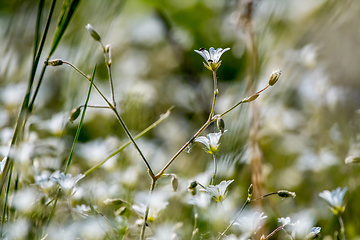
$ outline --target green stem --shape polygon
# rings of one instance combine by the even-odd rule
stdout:
[[[94,83],[93,86],[96,90],[101,96],[103,98],[110,108],[114,113],[120,124],[124,130],[126,134],[135,147],[141,157],[146,165],[148,169],[149,174],[152,179],[155,178],[155,175],[149,163],[146,159],[142,152],[138,146],[130,132],[125,123],[121,117],[116,109],[116,107],[112,105],[102,93],[99,89]],[[81,71],[75,66],[69,62],[63,61],[64,64],[68,64],[84,77],[90,81],[90,79]]]
[[[283,225],[277,228],[262,240],[267,240],[268,239],[272,236],[277,232],[282,229],[284,229],[285,225]]]
[[[193,240],[194,237],[198,231],[197,224],[198,215],[195,203],[193,206],[194,206],[194,228],[193,228],[191,240]]]
[[[144,218],[144,222],[141,229],[140,236],[140,240],[143,240],[145,235],[146,225],[147,227],[147,222],[149,211],[150,203],[153,190],[154,190],[157,179],[156,178],[152,178],[152,180],[151,187],[150,187],[148,200],[146,206]]]
[[[218,92],[217,83],[216,71],[211,71],[213,72],[214,88],[214,93],[212,107],[209,115],[209,119],[212,119],[214,114],[215,105]]]
[[[90,97],[91,91],[96,70],[96,65],[95,65],[91,79],[91,80],[87,96],[81,118],[80,122],[78,126],[77,130],[73,143],[69,156],[66,167],[64,173],[65,174],[66,174],[68,170],[71,163],[72,157],[75,150],[76,144],[78,140],[82,126],[86,111],[88,102]]]
[[[211,155],[213,156],[214,164],[214,173],[213,173],[210,185],[214,185],[215,181],[215,177],[217,172],[217,166],[216,159],[215,155]]]
[[[12,175],[13,169],[12,167],[10,172],[9,179],[7,186],[7,189],[6,193],[4,206],[2,219],[0,232],[0,236],[2,236],[3,231],[3,227],[5,223],[6,217],[5,219],[7,208],[8,210],[8,203],[9,193],[10,189],[11,181],[10,182]],[[8,217],[8,221],[9,219],[9,215],[7,215]]]
[[[149,126],[140,133],[134,137],[134,141],[135,140],[141,137],[149,131],[155,127],[169,116],[171,111],[173,107],[170,107],[165,114],[162,114],[158,120]],[[124,144],[114,152],[108,156],[105,160],[88,170],[83,174],[86,176],[92,172],[93,171],[97,169],[107,161],[114,156],[120,152],[129,145],[131,144],[131,142],[130,140]]]
[[[221,233],[217,240],[220,240],[226,233],[236,221],[237,219],[248,204],[252,202],[250,200],[248,197],[247,199],[240,210],[237,214],[233,221],[229,224],[227,228]]]
[[[340,226],[340,231],[342,239],[345,240],[345,230],[344,223],[340,214],[338,214],[338,219]]]

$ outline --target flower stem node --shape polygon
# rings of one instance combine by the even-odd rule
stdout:
[[[275,69],[277,70],[273,70],[272,74],[270,76],[268,84],[271,86],[272,86],[277,82],[280,77],[281,73],[282,75],[282,70],[280,69]]]
[[[206,63],[204,63],[204,65],[207,69],[211,71],[215,71],[220,67],[221,63],[220,58],[223,53],[231,49],[229,48],[224,49],[220,48],[216,49],[216,50],[212,47],[211,46],[208,52],[205,48],[201,48],[198,50],[193,50],[202,56],[205,59]]]
[[[242,101],[243,103],[250,102],[251,102],[258,98],[260,94],[255,94],[251,96],[243,99]]]
[[[277,192],[278,196],[279,196],[283,198],[288,198],[290,197],[295,198],[296,196],[295,192],[291,192],[286,190],[280,190]]]
[[[101,41],[101,39],[100,35],[96,32],[92,26],[93,25],[87,24],[86,27],[86,29],[88,29],[90,33],[90,34],[93,38],[95,40],[99,42]]]
[[[250,184],[249,188],[248,189],[248,194],[247,199],[249,202],[251,198],[253,193],[253,184]]]
[[[81,106],[72,110],[69,117],[69,121],[72,123],[78,118],[81,112]]]
[[[53,60],[47,61],[47,65],[54,66],[61,66],[63,63],[64,62],[60,59],[55,59],[57,60]]]
[[[348,156],[345,160],[345,164],[360,163],[360,157]]]

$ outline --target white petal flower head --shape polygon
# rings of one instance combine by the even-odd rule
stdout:
[[[205,59],[206,63],[204,63],[204,66],[211,71],[215,71],[220,67],[221,63],[220,58],[224,52],[225,52],[231,49],[229,48],[224,48],[226,49],[219,48],[215,50],[213,47],[210,47],[209,51],[208,52],[205,48],[201,48],[198,50],[193,50],[202,56]]]
[[[70,195],[73,194],[73,190],[75,186],[76,183],[81,179],[85,177],[85,175],[81,174],[76,175],[78,176],[72,177],[71,174],[69,174],[65,175],[64,173],[60,173],[59,177],[57,177],[51,176],[51,178],[55,180],[60,185],[62,190],[66,193]]]
[[[221,202],[226,199],[227,193],[227,187],[235,180],[230,180],[226,181],[225,180],[220,183],[220,184],[213,186],[215,185],[209,185],[209,187],[207,187],[206,186],[205,191],[213,197],[215,201],[220,202]]]
[[[199,142],[205,145],[205,146],[204,150],[209,153],[214,155],[215,154],[219,151],[220,144],[219,141],[222,134],[221,132],[217,133],[213,133],[207,134],[207,137],[202,136],[198,137],[193,141],[198,142]],[[226,133],[226,130],[225,131]]]
[[[243,217],[240,218],[236,220],[237,221],[233,224],[239,226],[244,235],[248,235],[246,236],[249,237],[256,233],[261,227],[263,222],[263,220],[267,218],[268,217],[263,214],[265,213],[254,212],[251,216]]]
[[[291,220],[290,217],[283,218],[282,216],[282,218],[278,218],[278,222],[279,222],[284,226],[291,224]]]
[[[345,206],[343,206],[343,199],[345,194],[347,190],[347,187],[345,187],[342,191],[340,186],[336,189],[331,191],[326,190],[320,193],[319,192],[319,196],[325,200],[330,204],[333,209],[333,212],[336,214],[343,213],[345,209]]]

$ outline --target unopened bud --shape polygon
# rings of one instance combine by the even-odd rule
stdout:
[[[217,119],[217,126],[218,128],[221,132],[221,134],[224,134],[225,130],[225,124],[224,120],[220,117]]]
[[[90,34],[93,38],[95,40],[100,42],[101,41],[101,37],[100,36],[89,23],[87,26],[86,24],[86,28],[89,30]]]
[[[198,182],[195,181],[191,182],[188,188],[190,190],[195,189],[197,187],[197,183]]]
[[[279,196],[283,198],[287,198],[290,197],[295,198],[296,196],[295,192],[291,192],[286,190],[280,190],[277,192],[278,196]]]
[[[268,84],[271,86],[273,86],[278,80],[282,72],[282,70],[280,69],[275,69],[277,70],[273,70],[272,74],[270,76]]]
[[[253,184],[251,184],[248,189],[248,194],[247,199],[250,200],[252,196],[253,190]]]
[[[60,59],[55,59],[57,60],[53,60],[47,61],[47,65],[54,66],[59,66],[63,64],[63,61]]]
[[[178,179],[176,175],[174,173],[172,176],[171,183],[173,191],[176,192],[178,188]]]
[[[349,156],[345,159],[345,163],[347,164],[356,163],[360,163],[360,157],[357,157]]]
[[[243,103],[247,102],[251,102],[255,100],[257,98],[259,98],[257,97],[261,94],[255,94],[242,100]]]
[[[72,110],[69,117],[69,121],[72,123],[77,119],[81,112],[81,106]]]
[[[103,201],[105,205],[120,205],[127,202],[123,201],[125,200],[117,199],[107,199]]]

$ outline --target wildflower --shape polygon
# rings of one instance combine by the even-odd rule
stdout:
[[[280,69],[275,69],[277,70],[273,70],[272,74],[270,76],[268,84],[271,86],[273,86],[278,80],[279,79],[282,72],[282,70]]]
[[[312,227],[309,232],[306,236],[305,239],[315,239],[319,237],[321,229],[321,227]]]
[[[57,182],[60,186],[62,190],[66,193],[70,195],[72,194],[76,183],[81,179],[85,177],[85,175],[81,174],[76,175],[78,176],[73,177],[69,174],[65,175],[64,173],[60,173],[59,177],[51,176],[51,178]]]
[[[220,184],[213,186],[215,185],[209,185],[209,187],[206,187],[205,190],[208,193],[218,202],[223,202],[221,201],[225,200],[227,193],[227,188],[234,180],[225,181],[224,179]]]
[[[42,189],[44,193],[48,195],[50,193],[54,186],[56,182],[52,177],[56,177],[55,175],[59,176],[59,171],[54,172],[50,177],[48,171],[43,171],[40,175],[36,175],[35,178],[35,184],[39,186]]]
[[[202,136],[198,137],[193,141],[198,142],[199,142],[205,145],[205,146],[204,150],[209,153],[213,155],[217,153],[219,149],[220,145],[219,141],[222,134],[221,132],[217,133],[213,133],[207,134],[207,137]],[[223,131],[226,132],[226,131],[227,130]]]
[[[258,231],[261,227],[262,221],[268,217],[263,214],[265,213],[254,212],[252,215],[240,218],[233,224],[239,226],[241,230],[243,233],[241,239],[247,239]]]
[[[319,192],[319,196],[328,202],[333,209],[332,209],[335,215],[340,214],[344,212],[345,208],[345,206],[343,206],[343,199],[345,194],[347,190],[347,187],[345,187],[342,191],[340,186],[336,189],[331,191],[326,190],[320,193]]]
[[[283,226],[290,225],[291,224],[291,220],[290,217],[283,218],[282,216],[282,218],[278,218],[278,222],[280,222]]]
[[[221,63],[221,61],[219,61],[222,54],[227,51],[231,49],[229,48],[224,49],[220,48],[216,49],[216,50],[212,47],[210,47],[209,51],[205,50],[205,48],[202,48],[198,50],[193,50],[199,54],[205,59],[206,63],[204,63],[204,66],[211,71],[215,71],[220,67]]]

